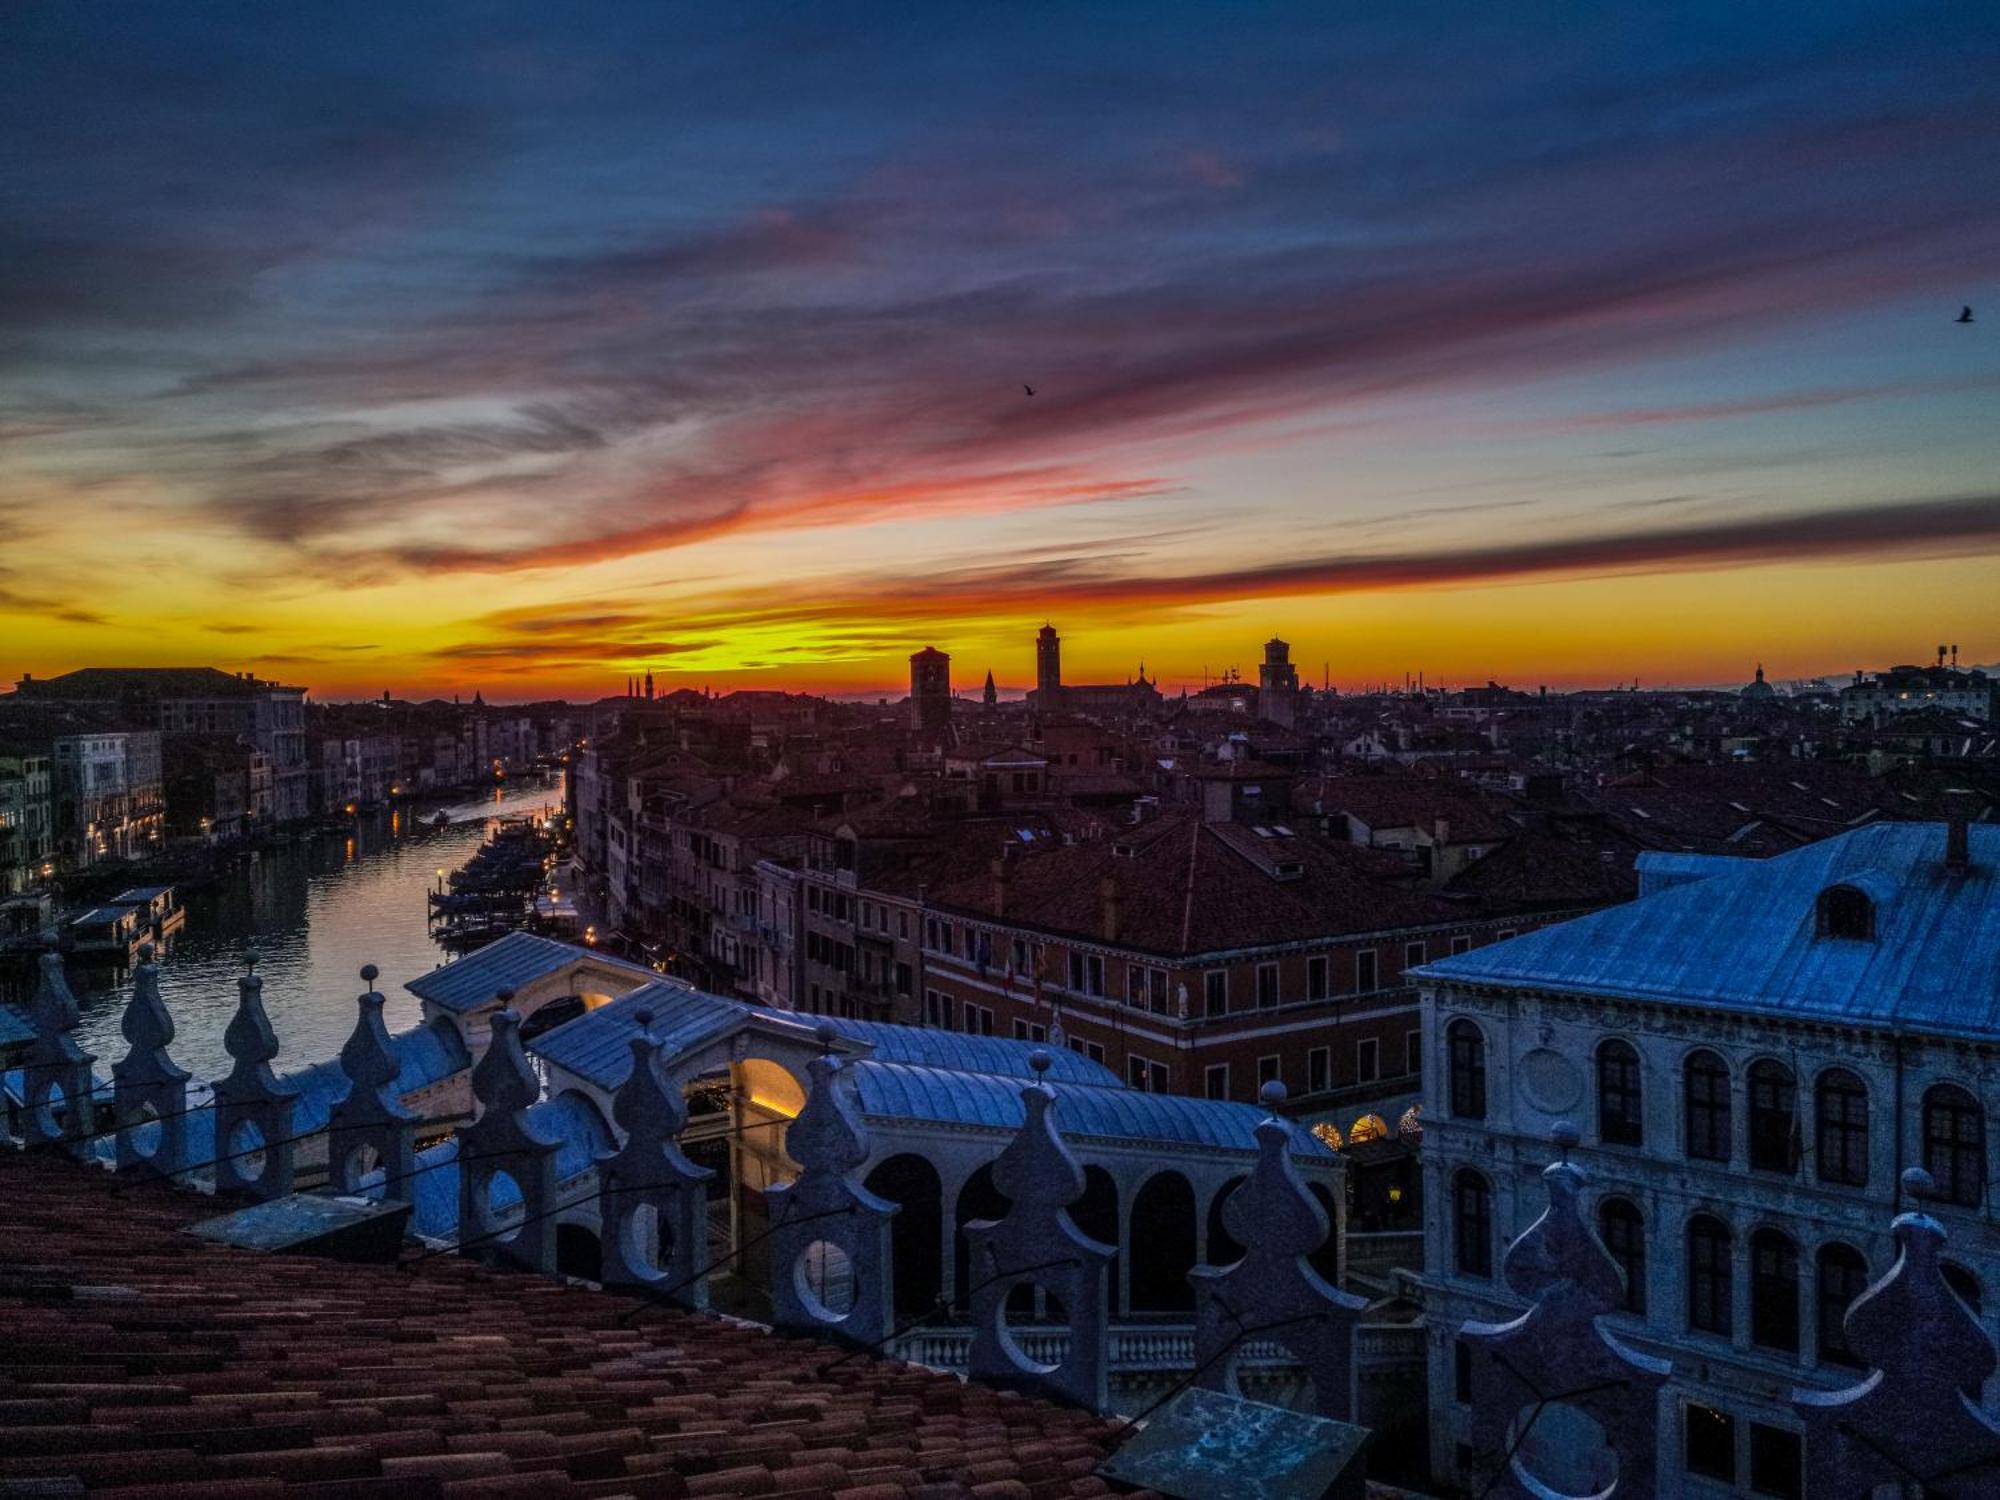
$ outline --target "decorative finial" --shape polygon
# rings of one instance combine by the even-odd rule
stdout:
[[[1284,1102],[1288,1096],[1286,1085],[1279,1079],[1274,1078],[1264,1082],[1259,1091],[1259,1098],[1264,1105],[1274,1110]]]
[[[654,1014],[649,1008],[639,1008],[633,1014],[633,1019],[636,1026],[642,1031],[650,1027],[654,1019]]]
[[[1562,1162],[1567,1163],[1570,1150],[1576,1146],[1580,1140],[1580,1131],[1574,1122],[1567,1120],[1559,1120],[1550,1129],[1550,1139],[1560,1152]]]
[[[149,964],[154,961],[155,947],[150,941],[141,944],[138,950],[138,955],[141,963]]]
[[[364,982],[372,989],[380,971],[376,965],[369,963],[362,966],[359,973]]]
[[[1931,1173],[1922,1167],[1911,1166],[1902,1172],[1901,1181],[1904,1191],[1911,1197],[1920,1201],[1929,1201],[1937,1194],[1937,1184]]]
[[[1030,1054],[1028,1061],[1030,1066],[1038,1076],[1045,1074],[1052,1064],[1051,1056],[1044,1050],[1038,1049]]]
[[[820,1045],[823,1053],[830,1053],[834,1050],[838,1035],[836,1028],[828,1020],[821,1020],[815,1028],[815,1036]]]
[[[515,989],[509,985],[502,985],[496,989],[495,996],[503,1008],[510,1006],[515,996]]]
[[[261,958],[259,951],[255,947],[245,946],[241,954],[241,959],[247,971],[253,973]]]

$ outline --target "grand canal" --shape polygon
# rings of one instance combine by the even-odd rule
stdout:
[[[282,1050],[274,1065],[280,1072],[334,1056],[353,1026],[361,965],[375,963],[391,1031],[417,1022],[419,1003],[402,986],[447,959],[429,935],[425,897],[439,867],[455,869],[486,836],[492,817],[560,809],[559,780],[496,788],[491,798],[449,805],[450,827],[430,827],[433,810],[363,816],[348,834],[325,834],[233,865],[220,880],[185,893],[188,921],[161,962],[161,990],[178,1027],[170,1055],[198,1078],[218,1077],[230,1067],[221,1036],[235,1005],[241,952],[248,945],[260,951],[264,999]],[[111,987],[105,972],[72,971],[82,1008],[82,1041],[99,1059],[100,1072],[126,1050],[119,1029],[124,980]]]

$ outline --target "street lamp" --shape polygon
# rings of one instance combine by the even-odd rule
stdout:
[[[444,867],[438,867],[435,872],[437,881],[437,890],[441,893],[443,889],[443,885],[446,873]]]

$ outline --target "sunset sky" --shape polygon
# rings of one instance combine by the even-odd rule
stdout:
[[[110,664],[214,664],[308,684],[317,696],[602,696],[648,666],[675,685],[900,692],[916,646],[950,650],[959,687],[1031,682],[1034,629],[1055,619],[1072,680],[1123,679],[1141,660],[1168,689],[1256,660],[1267,635],[1286,635],[1308,679],[1696,683],[1848,672],[1959,642],[1968,661],[2000,659],[2000,5],[1136,4],[141,4],[14,0],[0,12],[0,676]]]

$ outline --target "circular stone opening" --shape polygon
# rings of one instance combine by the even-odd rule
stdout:
[[[157,1109],[151,1102],[145,1102],[129,1117],[126,1126],[126,1135],[129,1149],[140,1160],[149,1161],[156,1157],[162,1146],[164,1127]]]
[[[640,1203],[627,1211],[620,1232],[620,1246],[627,1266],[641,1275],[659,1277],[665,1274],[673,1249],[672,1230],[653,1203]]]
[[[264,1177],[268,1164],[264,1134],[254,1121],[246,1119],[238,1122],[230,1131],[224,1148],[229,1167],[239,1180],[258,1183]]]
[[[852,1312],[857,1297],[852,1259],[841,1246],[825,1239],[811,1242],[801,1253],[793,1268],[794,1286],[800,1301],[809,1315],[822,1322],[835,1323],[842,1321]]]
[[[1509,1433],[1509,1443],[1516,1451],[1511,1465],[1517,1479],[1533,1493],[1549,1496],[1551,1500],[1598,1500],[1616,1490],[1619,1464],[1600,1424],[1584,1409],[1560,1401],[1542,1406],[1538,1416],[1534,1404],[1525,1405],[1517,1414]]]
[[[61,1139],[65,1133],[64,1117],[68,1100],[60,1083],[50,1082],[47,1086],[36,1114],[37,1125],[44,1137],[50,1139]]]
[[[386,1196],[386,1181],[379,1177],[370,1183],[369,1178],[380,1170],[383,1164],[380,1152],[372,1144],[364,1143],[355,1147],[347,1156],[344,1171],[345,1179],[350,1185],[349,1194],[375,1199]]]
[[[1025,1373],[1044,1376],[1055,1371],[1066,1357],[1069,1337],[1069,1312],[1059,1295],[1042,1283],[1024,1277],[1009,1284],[999,1304],[997,1333],[1002,1347],[1011,1361]]]
[[[519,1183],[507,1171],[495,1169],[487,1176],[483,1189],[476,1194],[476,1203],[483,1237],[488,1243],[507,1244],[520,1234],[524,1200]]]

